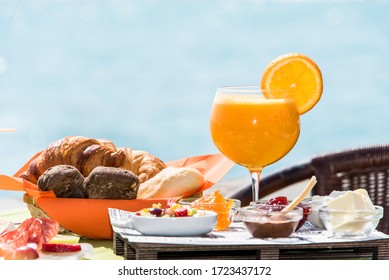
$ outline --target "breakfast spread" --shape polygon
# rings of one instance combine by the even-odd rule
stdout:
[[[63,198],[126,200],[146,201],[163,198],[165,202],[148,204],[146,208],[136,206],[138,210],[129,212],[128,220],[124,222],[110,218],[112,227],[124,227],[136,231],[137,236],[184,237],[202,236],[212,231],[226,231],[230,227],[232,232],[236,229],[235,225],[230,226],[237,211],[244,226],[239,225],[242,232],[251,239],[259,238],[268,239],[289,237],[303,226],[307,220],[317,227],[321,226],[329,232],[368,233],[375,229],[382,215],[382,208],[373,204],[366,190],[360,189],[354,191],[334,192],[324,197],[315,196],[310,200],[303,200],[316,183],[316,176],[312,177],[310,183],[300,195],[291,201],[285,196],[277,196],[266,201],[257,201],[258,192],[254,196],[255,201],[248,206],[235,208],[233,199],[227,199],[218,190],[204,194],[203,184],[210,182],[204,178],[202,164],[201,169],[169,166],[159,158],[145,151],[128,148],[119,148],[109,139],[96,139],[80,136],[68,136],[51,143],[34,159],[28,164],[27,169],[19,177],[35,185],[39,191],[53,191],[56,197]],[[261,80],[261,88],[264,92],[260,104],[264,104],[258,117],[264,119],[270,116],[266,133],[275,131],[275,138],[269,137],[269,144],[272,148],[281,130],[285,135],[289,130],[294,135],[290,142],[285,142],[285,136],[276,145],[280,150],[262,164],[259,160],[252,157],[252,153],[247,153],[247,161],[262,167],[279,159],[292,148],[299,135],[299,116],[311,110],[321,98],[322,90],[322,79],[320,69],[311,59],[304,55],[293,53],[277,58],[266,69]],[[25,221],[18,228],[13,228],[8,224],[1,225],[0,238],[0,259],[36,259],[43,253],[74,253],[83,250],[78,239],[73,239],[65,244],[59,236],[60,224],[52,219],[34,217]],[[235,146],[231,147],[229,155],[240,157],[245,154]],[[290,113],[281,115],[284,119],[272,114],[277,108],[288,109]],[[236,135],[239,140],[247,131],[247,127],[241,128],[240,123]],[[180,204],[177,199],[190,196],[191,202],[187,204]],[[215,112],[224,110],[218,102],[224,99],[216,99]],[[223,137],[224,127],[219,134],[220,138],[227,141],[232,137]],[[119,209],[107,208],[110,215]],[[251,110],[245,102],[241,109]],[[218,135],[216,120],[213,134]],[[247,166],[243,162],[234,159],[234,162]],[[252,108],[257,112],[259,107],[255,104]],[[314,216],[313,210],[317,211],[316,222]],[[288,73],[298,73],[287,78]],[[258,142],[259,147],[263,148],[263,143]],[[226,108],[232,104],[225,102]],[[288,95],[284,97],[285,87]],[[224,148],[223,153],[228,154]]]

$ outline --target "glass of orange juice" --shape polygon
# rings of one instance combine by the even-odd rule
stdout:
[[[248,169],[252,177],[252,185],[253,201],[258,201],[259,197],[259,185],[260,175],[264,167],[269,165],[277,161],[286,155],[293,147],[297,141],[300,133],[300,124],[299,115],[297,111],[293,100],[286,98],[266,98],[259,86],[233,86],[218,88],[213,102],[210,119],[210,129],[212,138],[215,145],[221,153],[234,162]]]

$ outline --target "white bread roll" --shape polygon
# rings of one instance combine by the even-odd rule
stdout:
[[[150,179],[140,184],[137,194],[137,199],[163,198],[167,198],[180,196],[184,195],[190,195],[196,193],[204,183],[204,178],[202,174],[197,169],[186,167],[167,167],[159,172],[159,173]]]

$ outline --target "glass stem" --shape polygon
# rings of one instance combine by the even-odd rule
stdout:
[[[253,201],[258,201],[259,199],[259,186],[260,178],[262,170],[263,169],[258,169],[260,170],[250,170],[250,172],[252,180],[252,197]]]

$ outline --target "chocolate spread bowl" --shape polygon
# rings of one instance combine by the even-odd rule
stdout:
[[[286,206],[278,205],[257,205],[255,206],[247,206],[240,209],[239,215],[243,223],[252,236],[258,238],[280,238],[289,237],[296,229],[296,228],[303,216],[303,210],[301,207],[297,207],[289,211],[281,212],[281,210]]]
[[[301,207],[303,210],[303,216],[299,222],[295,230],[297,231],[298,230],[302,227],[307,220],[312,211],[311,202],[311,198],[304,198],[297,206],[297,207]],[[273,204],[269,204],[269,200],[261,200],[257,201],[254,201],[250,202],[249,206],[261,207],[265,205],[271,205]],[[288,204],[292,202],[291,200],[287,200]],[[274,205],[279,205],[281,206],[283,204],[276,204]]]

